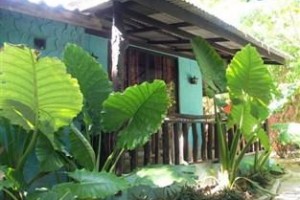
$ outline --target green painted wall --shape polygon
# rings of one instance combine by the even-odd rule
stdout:
[[[198,115],[202,115],[203,113],[202,100],[202,79],[201,75],[200,70],[196,61],[190,59],[179,57],[178,63],[179,85],[179,110],[180,114]],[[199,79],[198,80],[197,84],[192,84],[188,81],[191,76],[195,76]]]
[[[84,37],[84,43],[83,45],[87,51],[88,51],[97,57],[97,60],[101,63],[104,68],[108,70],[108,44],[109,40],[105,38],[103,38],[96,36],[88,34],[85,34]]]
[[[34,38],[46,39],[46,48],[43,50],[41,52],[43,56],[52,56],[61,57],[64,48],[67,43],[73,43],[77,44],[81,46],[97,57],[98,61],[102,64],[104,68],[107,68],[108,57],[107,56],[107,44],[108,40],[103,38],[94,36],[92,35],[86,34],[84,28],[68,24],[45,19],[32,17],[27,15],[22,14],[0,9],[0,47],[5,42],[17,44],[25,44],[31,47],[34,47]]]

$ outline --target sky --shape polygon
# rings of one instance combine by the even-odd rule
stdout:
[[[201,4],[201,0],[185,0],[187,1],[197,5],[197,6],[201,7],[212,14],[222,19],[222,20],[235,26],[238,26],[241,18],[242,17],[248,14],[252,11],[257,8],[260,8],[267,12],[272,10],[272,7],[275,6],[274,1],[280,1],[284,2],[284,0],[254,0],[247,2],[239,0],[222,0],[212,8],[213,7],[205,6],[202,2]]]
[[[52,7],[60,6],[60,5],[64,7],[65,9],[72,10],[78,9],[79,10],[84,10],[94,6],[96,6],[102,3],[109,1],[110,0],[27,0],[30,2],[39,4],[40,3],[44,3]]]

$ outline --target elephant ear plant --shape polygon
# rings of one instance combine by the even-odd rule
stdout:
[[[167,109],[169,106],[169,98],[167,94],[167,89],[166,85],[163,81],[155,80],[152,84],[144,83],[138,86],[130,87],[123,92],[125,93],[114,93],[103,103],[102,123],[104,130],[108,132],[117,131],[118,135],[116,146],[112,154],[108,159],[103,168],[104,170],[113,172],[116,162],[124,150],[132,150],[145,144],[149,140],[150,136],[158,130],[165,117]],[[112,163],[113,159],[115,163]]]
[[[16,194],[23,199],[26,186],[23,171],[29,156],[33,151],[36,145],[39,140],[45,140],[52,137],[54,132],[58,130],[60,127],[67,126],[76,115],[80,112],[82,105],[82,96],[76,79],[72,78],[66,71],[64,63],[57,59],[53,58],[40,58],[37,52],[22,45],[16,46],[5,44],[3,48],[0,52],[0,102],[1,116],[9,120],[11,124],[19,126],[21,128],[11,128],[11,131],[21,129],[26,131],[22,131],[22,137],[19,132],[16,136],[20,136],[25,140],[17,160],[13,163],[0,163],[3,164],[13,164],[8,166],[5,171],[4,176],[13,183],[13,187],[15,191],[20,191]],[[14,151],[10,147],[10,142],[14,144],[14,140],[7,142],[4,146],[3,152]],[[43,161],[44,157],[37,154],[37,158]]]
[[[220,176],[228,180],[222,180],[223,187],[228,187],[232,186],[236,179],[239,165],[250,145],[259,140],[264,147],[265,151],[259,159],[257,155],[254,161],[263,165],[270,153],[270,145],[266,132],[261,128],[264,121],[266,120],[270,113],[268,109],[273,94],[275,90],[274,84],[268,71],[256,49],[250,45],[245,46],[239,53],[238,51],[228,66],[226,70],[224,65],[222,65],[221,58],[210,45],[199,37],[192,40],[192,44],[200,69],[204,76],[208,74],[206,82],[209,88],[219,88],[219,90],[210,90],[210,97],[214,98],[217,94],[228,91],[232,106],[226,125],[228,129],[231,128],[235,131],[233,137],[233,141],[230,145],[226,137],[223,126],[215,105],[216,119],[220,153],[221,170],[223,175]],[[241,150],[239,147],[242,139],[246,139],[246,144]],[[228,87],[225,89],[224,85]]]
[[[250,45],[248,45],[235,55],[228,67],[226,75],[227,78],[230,97],[232,104],[232,109],[229,118],[229,125],[235,124],[235,132],[232,145],[230,148],[230,155],[228,155],[229,160],[230,178],[230,183],[234,182],[239,165],[243,157],[247,150],[254,141],[259,140],[263,146],[265,151],[259,159],[256,157],[255,162],[259,162],[259,165],[262,166],[268,157],[270,152],[270,148],[269,139],[262,127],[263,124],[271,112],[268,108],[276,92],[275,87],[270,74],[262,59],[256,49]],[[236,144],[239,144],[240,138],[242,135],[246,140],[246,146],[237,154]]]
[[[150,137],[160,126],[167,112],[170,102],[165,83],[159,80],[130,87],[123,92],[112,93],[111,84],[106,73],[98,62],[81,48],[75,45],[67,45],[63,62],[56,58],[40,57],[38,52],[21,45],[17,46],[6,44],[0,54],[0,107],[1,111],[0,148],[0,192],[4,193],[5,199],[103,199],[125,189],[147,182],[140,179],[148,178],[152,184],[153,176],[148,173],[135,172],[129,177],[118,177],[113,173],[117,162],[123,151],[133,149],[146,143]],[[101,145],[97,146],[96,153],[92,147],[94,135],[109,134],[104,132],[117,132],[116,146],[99,173],[99,157],[101,153]],[[42,191],[32,185],[45,175],[53,173],[62,178],[55,183],[50,184],[41,182]],[[168,174],[169,184],[176,182],[184,182],[183,179]],[[85,128],[83,132],[78,128],[79,112],[83,119]],[[37,158],[39,169],[29,167],[32,157]],[[28,167],[35,176],[28,179]],[[68,175],[70,181],[62,177],[62,173]],[[169,172],[178,171],[178,169],[167,168]],[[165,169],[160,165],[157,169]],[[62,131],[61,127],[68,127]]]
[[[76,126],[72,123],[72,133],[84,136],[82,140],[76,140],[77,136],[70,139],[76,143],[71,142],[71,147],[80,165],[90,170],[99,169],[101,150],[101,117],[102,105],[112,91],[112,85],[105,70],[90,54],[80,47],[73,44],[68,44],[65,49],[64,54],[64,63],[66,64],[67,70],[73,77],[77,79],[82,93],[84,97],[84,105],[82,111],[84,130],[79,131]],[[81,143],[88,151],[82,151],[82,148],[78,148]],[[95,153],[91,147],[92,146],[97,148]],[[98,141],[94,139],[98,137]]]

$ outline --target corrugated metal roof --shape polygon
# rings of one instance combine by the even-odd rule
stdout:
[[[266,49],[275,53],[279,55],[284,56],[287,60],[291,56],[287,54],[271,47],[258,39],[244,32],[243,32],[234,26],[222,20],[213,14],[206,11],[202,8],[200,3],[195,1],[196,0],[164,0],[182,8],[190,12],[199,16],[201,16],[201,18],[205,19],[211,23],[214,23],[215,25],[220,27],[232,33],[233,34],[240,36],[239,37],[247,39],[250,42],[255,44],[256,45]]]

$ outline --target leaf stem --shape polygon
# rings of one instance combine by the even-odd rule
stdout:
[[[38,136],[38,132],[36,128],[33,133],[32,137],[29,144],[26,149],[24,153],[20,159],[20,160],[16,168],[17,171],[23,168],[25,163],[28,156],[32,151],[36,143]]]
[[[253,142],[256,138],[256,137],[254,134],[248,141],[245,146],[239,154],[236,160],[235,158],[232,165],[230,181],[231,185],[234,182],[236,175],[237,170],[241,161],[244,157],[244,156],[246,153],[251,144],[253,144]]]
[[[97,136],[99,136],[98,139],[98,146],[96,154],[96,168],[98,171],[100,167],[99,164],[100,166],[101,153],[102,139],[102,135],[101,133]]]
[[[114,162],[109,171],[111,174],[115,169],[116,165],[119,160],[121,156],[125,150],[123,147],[118,154],[115,160],[114,161]]]
[[[113,152],[112,152],[106,160],[106,161],[102,169],[102,171],[108,171],[109,167],[113,161],[114,158],[118,151],[118,149],[116,148],[114,148]]]
[[[3,191],[9,195],[13,200],[17,200],[19,199],[8,190],[9,189],[3,188]]]

